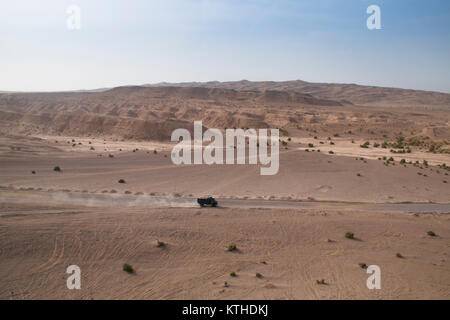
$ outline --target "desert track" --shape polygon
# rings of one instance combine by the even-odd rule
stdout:
[[[74,193],[66,192],[54,192],[54,193],[34,191],[15,191],[0,189],[0,201],[10,203],[50,203],[58,205],[64,204],[94,207],[109,206],[136,207],[197,207],[196,198],[180,198],[143,195],[134,196],[122,195]],[[217,209],[224,208],[257,208],[314,209],[349,210],[358,210],[384,212],[437,213],[450,213],[450,203],[379,203],[357,202],[319,201],[268,200],[256,199],[218,199],[220,202]]]

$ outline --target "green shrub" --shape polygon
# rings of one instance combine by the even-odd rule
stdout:
[[[427,234],[432,237],[435,237],[437,235],[432,231],[428,231]]]
[[[237,277],[237,275],[234,271],[230,273],[230,276],[233,277]]]
[[[320,279],[322,280],[316,280],[316,284],[323,285],[327,284],[326,283],[324,279]]]
[[[403,258],[402,254],[401,253],[397,253],[396,256],[398,258]]]
[[[159,247],[164,247],[167,245],[165,243],[159,240],[157,240],[157,242],[156,246]]]
[[[367,269],[368,265],[367,267],[366,263],[359,263],[360,268],[365,269]]]
[[[359,146],[362,148],[369,148],[370,143],[368,142],[370,141],[367,141],[363,144]]]
[[[263,275],[261,273],[257,273],[254,275],[258,278],[263,278]]]
[[[61,172],[61,168],[59,166],[55,166],[53,170],[56,172]]]
[[[118,183],[124,184],[122,183],[126,183],[124,179],[120,179],[119,178]]]
[[[237,251],[237,247],[236,244],[229,244],[227,247],[227,251],[231,252],[236,251]]]
[[[124,263],[122,268],[123,270],[124,271],[128,273],[134,273],[134,270],[132,266],[128,264]]]
[[[350,239],[354,239],[354,233],[350,232],[346,232],[345,235],[346,238]]]

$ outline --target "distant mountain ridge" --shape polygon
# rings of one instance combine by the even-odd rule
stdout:
[[[210,128],[281,128],[285,134],[291,133],[305,134],[305,130],[310,130],[308,134],[321,132],[326,136],[355,130],[380,136],[392,130],[422,132],[428,136],[446,138],[450,136],[449,125],[450,95],[431,92],[359,86],[355,85],[313,84],[302,81],[266,82],[239,81],[235,82],[182,83],[169,85],[165,83],[145,86],[123,86],[107,90],[56,92],[0,93],[0,133],[5,134],[87,136],[112,136],[121,139],[154,140],[167,141],[175,128],[192,128],[193,121],[202,120],[204,126]],[[430,110],[439,111],[439,116]]]
[[[363,106],[404,107],[425,107],[429,106],[438,107],[450,107],[450,94],[438,92],[395,88],[369,86],[353,84],[319,83],[312,83],[300,80],[286,81],[277,82],[273,81],[256,81],[240,80],[242,81],[218,82],[220,81],[202,82],[168,83],[147,84],[143,86],[155,87],[162,86],[199,87],[229,89],[241,91],[262,91],[273,90],[309,94],[320,99],[331,100],[350,103]]]

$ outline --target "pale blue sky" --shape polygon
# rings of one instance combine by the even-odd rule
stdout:
[[[160,0],[156,1],[80,0],[3,0],[0,5],[0,90],[38,91],[75,90],[158,82],[255,80],[303,80],[317,82],[355,83],[450,92],[450,1],[446,0],[253,0]],[[381,7],[382,30],[369,31],[366,27],[366,8],[374,3]],[[66,26],[67,6],[75,4],[81,8],[81,30],[68,30]]]

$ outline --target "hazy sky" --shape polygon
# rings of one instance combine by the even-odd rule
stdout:
[[[0,90],[43,91],[86,89],[157,82],[254,80],[297,80],[366,84],[450,92],[450,0],[212,0],[160,0],[154,1],[118,0],[1,0],[0,5]],[[367,7],[373,3],[381,7],[381,30],[367,30]],[[68,30],[66,23],[69,15],[65,12],[71,3],[81,8],[81,30]]]

